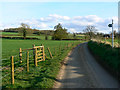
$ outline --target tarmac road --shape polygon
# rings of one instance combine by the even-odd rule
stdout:
[[[61,71],[63,72],[60,72],[61,75],[58,80],[55,86],[53,87],[56,88],[120,88],[120,84],[118,84],[118,81],[114,78],[107,72],[96,62],[94,58],[90,53],[87,47],[87,43],[83,43],[81,44],[75,48],[72,52],[67,58],[67,62],[64,67],[66,67]]]

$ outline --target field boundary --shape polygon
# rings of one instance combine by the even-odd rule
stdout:
[[[25,38],[23,37],[8,37],[0,36],[0,38],[7,39],[23,39]],[[35,38],[31,38],[27,37],[24,39],[30,40],[39,40],[41,39]]]
[[[109,73],[120,82],[118,72],[116,72],[103,62],[100,56],[95,54],[89,46],[87,42],[88,51],[89,50],[91,54],[95,59],[98,63],[99,64]]]
[[[53,80],[54,80],[54,81],[51,83],[55,83],[54,82],[55,80],[53,79],[56,77],[52,78],[48,77],[44,76],[46,77],[41,76],[42,74],[46,75],[44,74],[48,75],[48,71],[49,73],[53,73],[54,72],[49,72],[49,65],[51,69],[55,69],[55,68],[56,67],[51,68],[51,65],[58,65],[58,67],[56,69],[60,67],[59,66],[59,64],[61,64],[63,59],[68,53],[72,48],[73,47],[75,47],[79,42],[75,44],[76,43],[72,42],[70,43],[66,43],[63,45],[59,44],[59,46],[54,48],[51,53],[49,46],[48,48],[47,46],[46,49],[48,52],[48,53],[46,52],[49,57],[48,58],[45,54],[46,60],[41,62],[42,63],[38,63],[39,66],[37,68],[35,65],[35,59],[34,61],[35,55],[34,57],[35,50],[33,50],[33,48],[24,49],[20,49],[18,50],[18,54],[11,57],[11,59],[7,59],[12,61],[7,64],[5,63],[1,69],[3,69],[3,75],[2,73],[3,77],[0,79],[4,79],[2,80],[4,81],[2,85],[3,85],[2,87],[4,88],[9,87],[13,88],[18,87],[18,82],[16,81],[19,81],[21,85],[22,84],[24,84],[24,81],[25,83],[28,78],[28,81],[29,81],[28,77],[26,77],[26,75],[29,76],[33,75],[32,76],[36,78],[37,74],[34,73],[37,73],[36,70],[41,72],[39,78],[40,76],[40,81],[38,82],[42,82],[41,78],[43,79],[46,78],[49,80],[49,79]],[[6,61],[6,59],[3,59],[3,61]],[[32,88],[33,86],[34,88],[34,86],[30,84]],[[36,47],[40,47],[41,46],[36,46]],[[47,66],[48,64],[48,67],[43,67],[46,66]],[[35,47],[35,46],[34,44],[33,47]],[[42,85],[44,83],[40,84]],[[24,85],[20,86],[22,87]],[[53,86],[52,84],[51,88]],[[43,45],[41,44],[42,47]],[[54,71],[57,72],[59,71]],[[30,79],[31,78],[33,77],[30,77]],[[26,78],[27,78],[26,80],[25,78]],[[29,87],[28,85],[27,87]],[[41,87],[43,86],[39,86]],[[55,64],[56,63],[58,64]]]

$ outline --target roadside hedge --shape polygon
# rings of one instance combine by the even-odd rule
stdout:
[[[120,48],[113,48],[108,44],[100,43],[92,41],[89,41],[88,43],[88,47],[92,53],[95,57],[98,62],[106,69],[120,81]]]

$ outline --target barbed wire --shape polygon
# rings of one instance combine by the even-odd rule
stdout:
[[[5,59],[7,58],[3,59],[0,60],[4,61],[11,59],[9,58]]]
[[[2,66],[2,70],[6,68],[6,67],[10,67],[12,65],[8,65],[3,67]]]
[[[15,72],[20,69],[20,67],[26,66],[26,64],[22,65],[17,69],[14,70],[14,72]]]
[[[19,66],[22,67],[26,66],[26,64],[25,64],[23,65]]]
[[[0,79],[4,78],[9,75],[11,74],[7,74],[2,77]]]
[[[29,57],[35,56],[33,55],[29,55]]]
[[[20,63],[20,61],[16,61],[18,62],[14,62],[14,65],[18,63]]]

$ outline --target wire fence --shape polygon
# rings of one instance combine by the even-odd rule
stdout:
[[[23,77],[28,74],[32,74],[31,75],[35,73],[36,73],[38,72],[34,72],[35,68],[35,53],[34,49],[32,50],[28,50],[22,51],[22,59],[20,55],[21,54],[13,56],[14,58],[14,59],[13,63],[14,67],[12,67],[12,63],[11,61],[12,59],[10,58],[6,59],[2,59],[4,64],[3,64],[1,69],[0,67],[0,72],[2,72],[2,77],[0,79],[2,79],[2,83],[3,85],[14,84],[14,82],[16,82],[24,79],[23,78]],[[53,57],[61,54],[66,51],[66,50],[74,45],[74,43],[65,43],[64,45],[60,44],[61,45],[53,47],[49,48],[49,49],[48,51],[46,46],[45,50],[46,48],[45,53],[46,58],[50,57],[50,53],[51,53]],[[13,78],[12,76],[14,75],[14,80],[13,82]],[[29,51],[29,56],[28,54]],[[27,67],[29,66],[30,68]],[[13,72],[12,70],[13,68]],[[4,62],[5,61],[7,62]],[[29,71],[31,72],[28,72]],[[14,71],[14,74],[13,73]]]

